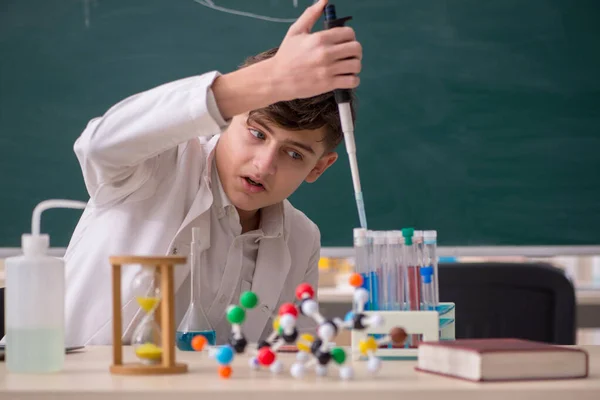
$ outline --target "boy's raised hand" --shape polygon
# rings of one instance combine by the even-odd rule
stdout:
[[[289,29],[275,56],[270,60],[273,83],[278,90],[277,96],[280,100],[290,100],[296,98],[306,98],[337,89],[349,89],[357,87],[359,83],[359,79],[357,75],[361,70],[362,48],[356,38],[354,30],[350,27],[339,27],[317,32],[311,33],[312,28],[323,13],[328,0],[320,0],[308,8]]]
[[[338,27],[327,30],[311,33],[312,28],[323,13],[328,0],[321,0],[306,10],[289,29],[275,56],[271,58],[216,78],[211,86],[221,115],[225,119],[281,101],[311,97],[337,89],[349,89],[357,87],[360,81],[357,75],[361,71],[362,48],[355,36],[354,30],[349,27]]]

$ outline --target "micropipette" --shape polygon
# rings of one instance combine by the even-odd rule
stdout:
[[[367,229],[367,224],[366,215],[357,162],[356,151],[356,147],[354,137],[354,127],[350,103],[350,90],[346,89],[337,89],[333,91],[338,108],[345,144],[350,164],[355,196],[361,227]],[[345,22],[353,17],[337,18],[334,4],[328,4],[325,8],[324,12],[325,16],[325,29],[344,26]]]

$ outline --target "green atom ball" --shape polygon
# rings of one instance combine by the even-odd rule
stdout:
[[[244,322],[245,318],[245,313],[244,309],[238,306],[233,305],[228,308],[227,313],[227,318],[230,324],[240,324]]]
[[[331,355],[334,361],[338,364],[342,364],[344,363],[346,358],[346,354],[344,350],[342,348],[336,347],[331,350]]]
[[[250,291],[245,291],[240,297],[240,302],[243,307],[247,309],[251,309],[255,307],[258,303],[258,297],[255,293]]]

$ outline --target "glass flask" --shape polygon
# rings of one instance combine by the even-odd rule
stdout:
[[[176,332],[176,344],[179,349],[185,351],[194,351],[192,347],[192,341],[195,336],[201,335],[205,337],[209,345],[215,345],[216,341],[216,334],[203,309],[200,296],[201,280],[201,269],[203,266],[202,259],[203,261],[200,239],[200,228],[196,227],[192,229],[192,239],[190,251],[191,285],[191,298],[189,306]]]

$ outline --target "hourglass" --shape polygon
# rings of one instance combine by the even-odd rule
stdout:
[[[174,266],[178,264],[186,265],[186,258],[172,256],[158,257],[114,256],[109,258],[112,266],[113,314],[113,363],[110,367],[110,372],[118,374],[170,374],[187,372],[187,364],[175,363],[174,278]],[[122,349],[121,276],[121,265],[142,265],[134,277],[131,288],[135,300],[139,306],[143,315],[132,336],[131,342],[137,361],[133,363],[123,363]]]

